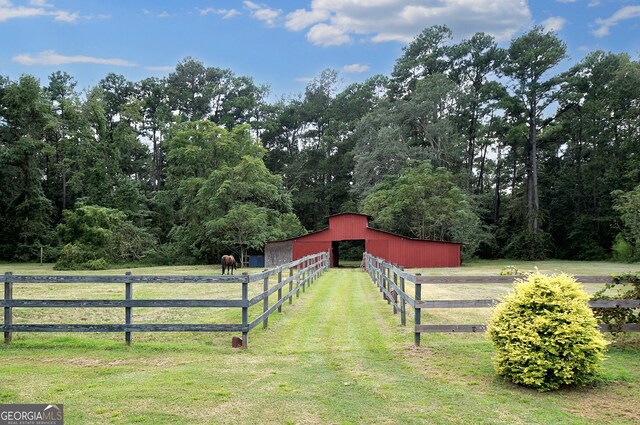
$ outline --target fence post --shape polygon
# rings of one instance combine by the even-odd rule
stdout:
[[[263,284],[263,288],[265,296],[265,297],[263,301],[263,313],[266,313],[269,308],[269,305],[267,292],[269,288],[269,275],[268,275],[264,277]],[[268,316],[266,316],[263,321],[263,327],[265,330],[268,326]],[[264,268],[263,272],[267,272],[269,270],[265,269]]]
[[[249,277],[247,272],[243,272],[242,275],[242,332],[242,348],[244,349],[248,348],[248,289]]]
[[[132,289],[131,274],[133,274],[129,271],[125,273],[126,278],[125,283],[125,329],[132,324],[132,309],[131,305],[132,295]],[[127,346],[131,345],[131,331],[125,331],[125,342]]]
[[[12,299],[12,294],[13,284],[10,277],[12,274],[12,272],[5,272],[4,293],[4,299],[5,303],[4,312],[4,325],[5,329],[4,336],[4,343],[7,344],[11,342],[12,338],[12,332],[8,330],[12,325],[12,308],[10,304],[9,305],[6,303],[11,303]]]
[[[317,260],[315,257],[311,260],[312,264],[312,270],[311,274],[310,287],[312,282],[313,283],[314,283],[316,278],[317,264]]]
[[[383,279],[382,281],[383,289],[386,289],[388,292],[389,286],[387,279],[390,270],[383,265]],[[388,304],[390,303],[384,291],[382,291],[382,294],[383,300],[387,300]]]
[[[401,324],[406,327],[406,302],[404,296],[402,297],[401,306]],[[404,277],[400,277],[400,289],[403,294],[406,294],[405,289],[405,281]],[[400,267],[401,271],[404,271],[404,267]]]
[[[381,260],[379,260],[378,263],[378,284],[379,290],[382,294],[383,291],[382,286],[384,281],[382,276],[384,272],[383,264]]]
[[[293,288],[293,278],[292,280],[293,274],[293,269],[291,266],[289,269],[289,292],[290,294]],[[292,293],[289,297],[289,304],[292,304],[293,300],[293,295]]]
[[[282,270],[280,267],[278,270],[278,285],[281,286],[280,285],[282,281]],[[278,287],[280,288],[278,290],[278,302],[280,302],[282,297],[282,287]],[[280,305],[278,308],[278,312],[282,313],[282,306],[280,303]]]
[[[394,269],[393,276],[393,281],[395,286],[394,288],[394,294],[393,299],[394,303],[393,308],[393,312],[394,316],[398,312],[397,307],[398,296],[395,290],[395,287],[397,287],[398,283],[398,278],[397,274]]]
[[[303,293],[306,292],[306,286],[308,273],[307,266],[308,262],[308,258],[306,256],[303,260],[302,265],[302,278],[303,276],[302,285],[302,289]]]
[[[419,278],[422,275],[419,273],[416,274],[415,293],[415,298],[416,304],[414,316],[414,321],[416,327],[421,324],[421,308],[416,307],[418,303],[421,299],[421,283],[418,282]],[[416,346],[420,346],[420,331],[419,333],[415,327],[414,330],[414,341]]]
[[[300,284],[301,270],[300,272],[302,262],[299,262],[296,266],[296,274],[295,272],[296,280],[296,289],[297,287],[296,294],[296,298],[299,298],[300,296],[300,290],[299,286]]]
[[[319,257],[315,257],[317,258],[314,258],[313,275],[313,282],[315,283],[316,279],[317,281],[318,271]]]

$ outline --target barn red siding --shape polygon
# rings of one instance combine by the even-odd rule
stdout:
[[[381,257],[392,263],[411,268],[430,267],[459,267],[460,263],[460,245],[452,243],[411,239],[383,232],[378,231],[374,229],[368,229],[370,236],[367,240],[365,249],[373,255]]]
[[[367,215],[345,214],[329,217],[329,230],[330,236],[332,241],[353,240],[363,240],[367,238],[368,222]]]
[[[331,248],[331,241],[315,241],[293,240],[292,251],[294,261],[308,255],[316,254],[320,252],[328,252]]]
[[[292,256],[294,260],[323,251],[331,251],[332,241],[365,240],[365,250],[392,263],[411,268],[434,267],[460,267],[460,244],[413,239],[374,229],[368,227],[369,216],[359,214],[347,213],[329,217],[329,228],[293,239],[292,244]],[[330,264],[334,264],[333,257]]]

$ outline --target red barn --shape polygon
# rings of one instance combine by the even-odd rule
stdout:
[[[461,244],[457,243],[422,240],[405,237],[369,227],[368,222],[371,217],[363,214],[347,213],[334,215],[329,217],[329,228],[302,236],[282,241],[268,242],[265,246],[265,266],[269,267],[281,264],[323,251],[331,251],[331,266],[337,266],[339,262],[338,246],[341,241],[364,241],[365,250],[373,255],[383,258],[392,263],[411,268],[444,267],[459,267],[461,260],[460,254]]]

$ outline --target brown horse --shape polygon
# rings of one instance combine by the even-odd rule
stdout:
[[[237,263],[233,255],[224,255],[221,257],[222,273],[224,276],[225,272],[226,270],[228,274],[233,274],[233,270],[237,268]]]

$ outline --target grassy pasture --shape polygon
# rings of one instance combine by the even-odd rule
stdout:
[[[432,276],[447,275],[498,275],[504,267],[512,266],[523,273],[537,271],[547,274],[565,273],[577,275],[612,275],[640,271],[640,264],[630,264],[610,262],[567,261],[561,260],[533,261],[503,260],[477,260],[468,263],[459,268],[410,269],[409,272]],[[475,299],[500,299],[511,291],[511,284],[445,285],[422,284],[422,299],[428,300]],[[422,324],[473,324],[486,323],[490,313],[490,309],[485,308],[471,309],[430,309],[422,311]],[[602,289],[603,284],[591,284],[587,283],[582,286],[588,293],[592,294]],[[407,285],[407,291],[413,295],[413,285]]]
[[[423,334],[423,347],[413,348],[411,326],[402,327],[367,276],[356,269],[332,269],[290,305],[284,304],[282,314],[271,315],[267,331],[258,327],[249,334],[249,349],[241,352],[230,347],[230,333],[134,333],[132,347],[124,346],[122,334],[17,334],[10,345],[0,347],[0,403],[65,403],[66,424],[113,423],[173,424],[177,423],[370,424],[422,423],[447,424],[550,424],[631,424],[640,422],[640,337],[634,335],[610,347],[601,381],[591,387],[543,394],[506,383],[494,375],[491,362],[492,348],[483,334]],[[121,321],[123,310],[95,309],[88,316],[86,310],[58,309],[55,318],[50,310],[15,309],[15,323],[35,322],[86,323]],[[133,322],[209,323],[221,320],[234,320],[235,311],[198,309],[181,310],[136,308]],[[121,285],[92,285],[78,293],[74,285],[56,285],[55,289],[15,286],[14,298],[63,298],[72,296],[81,298],[124,297]],[[227,285],[194,286],[152,285],[134,285],[134,298],[187,297],[237,297]],[[422,293],[434,299],[494,297],[483,285],[464,285],[444,291],[426,284]],[[487,311],[456,310],[423,312],[423,323],[472,323],[482,319]],[[190,267],[134,269],[133,274],[211,274],[212,267]],[[10,265],[0,265],[0,269],[17,273],[53,273],[44,266]],[[503,266],[480,264],[447,271],[494,274]],[[606,272],[598,264],[588,263],[601,274]],[[259,314],[261,307],[255,306],[251,318]],[[260,283],[255,283],[254,294],[261,291]],[[508,291],[507,287],[497,289],[498,294]],[[574,273],[594,273],[579,269]]]

